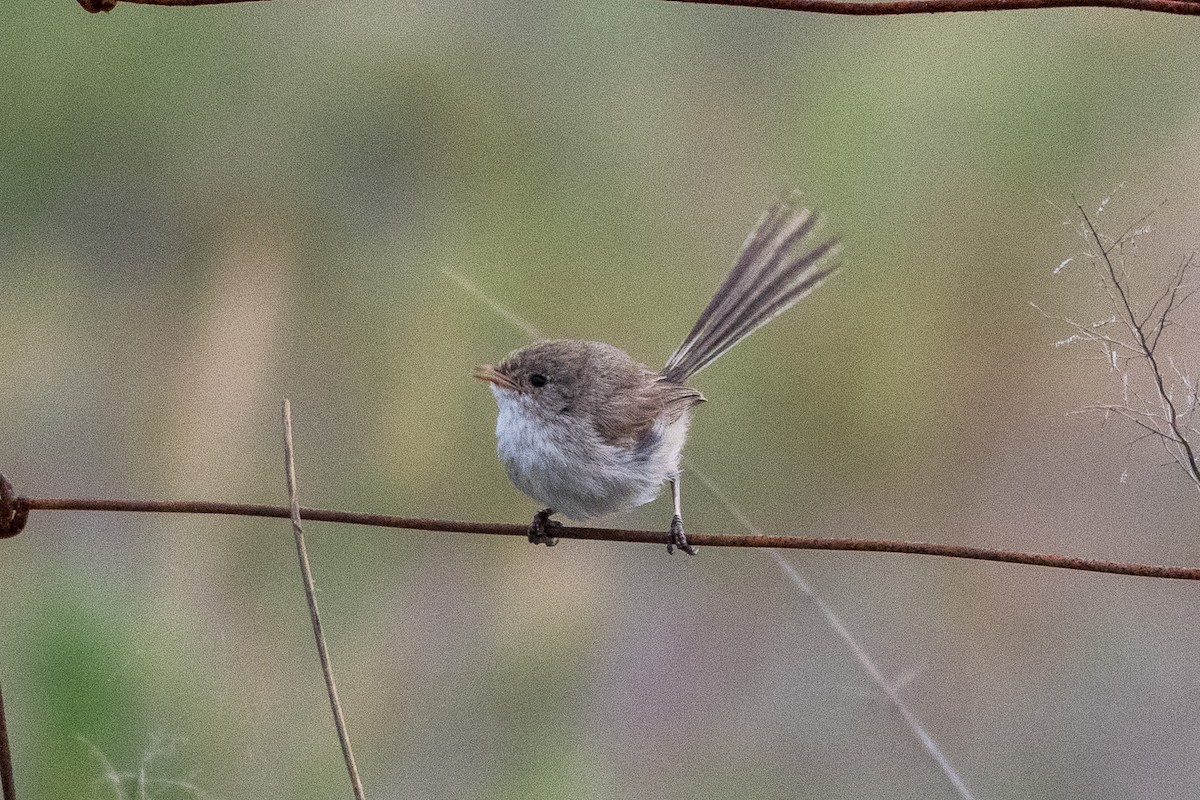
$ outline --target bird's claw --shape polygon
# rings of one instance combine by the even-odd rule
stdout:
[[[532,544],[543,544],[549,547],[555,546],[558,542],[557,538],[550,535],[547,531],[562,527],[562,523],[550,518],[553,512],[549,507],[536,513],[528,528],[528,541]]]
[[[676,547],[690,555],[696,555],[698,551],[696,547],[688,544],[681,517],[677,514],[673,516],[669,531],[669,539],[667,545],[667,550],[669,554],[673,553]]]

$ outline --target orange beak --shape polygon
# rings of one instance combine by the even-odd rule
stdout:
[[[517,386],[508,376],[501,372],[494,366],[490,364],[484,364],[475,368],[473,372],[473,377],[492,384],[498,387],[511,390],[516,390]]]

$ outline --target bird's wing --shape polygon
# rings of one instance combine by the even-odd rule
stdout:
[[[614,389],[595,417],[596,430],[602,441],[610,445],[630,447],[644,442],[652,433],[656,422],[662,417],[667,424],[675,422],[694,406],[704,400],[703,395],[695,389],[665,380],[661,375],[645,367],[639,367],[636,373],[632,373]]]

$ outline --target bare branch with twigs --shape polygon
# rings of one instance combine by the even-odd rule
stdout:
[[[1197,377],[1164,351],[1164,336],[1174,328],[1187,337],[1195,332],[1180,320],[1180,314],[1199,288],[1189,282],[1197,262],[1195,251],[1183,258],[1152,302],[1143,305],[1133,296],[1130,257],[1140,236],[1150,231],[1147,215],[1125,229],[1119,236],[1109,237],[1097,223],[1108,201],[1107,197],[1092,216],[1077,202],[1078,231],[1086,246],[1080,255],[1064,261],[1055,271],[1056,275],[1072,263],[1083,261],[1113,311],[1110,317],[1085,326],[1069,318],[1042,314],[1067,326],[1073,333],[1055,346],[1076,345],[1092,346],[1119,380],[1120,402],[1095,403],[1083,410],[1102,414],[1106,419],[1115,416],[1141,429],[1143,433],[1130,442],[1131,446],[1147,439],[1156,440],[1168,454],[1171,463],[1180,467],[1200,492],[1200,464],[1197,459],[1197,429],[1190,420],[1200,406]]]

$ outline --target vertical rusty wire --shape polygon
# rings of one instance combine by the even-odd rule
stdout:
[[[2,691],[0,689],[0,784],[3,800],[15,800],[15,790],[12,761]]]
[[[10,481],[4,476],[0,474],[0,539],[9,538],[18,534],[24,527],[29,509],[25,498],[17,497]],[[3,800],[15,800],[15,789],[11,751],[2,692],[0,690],[0,788]]]

